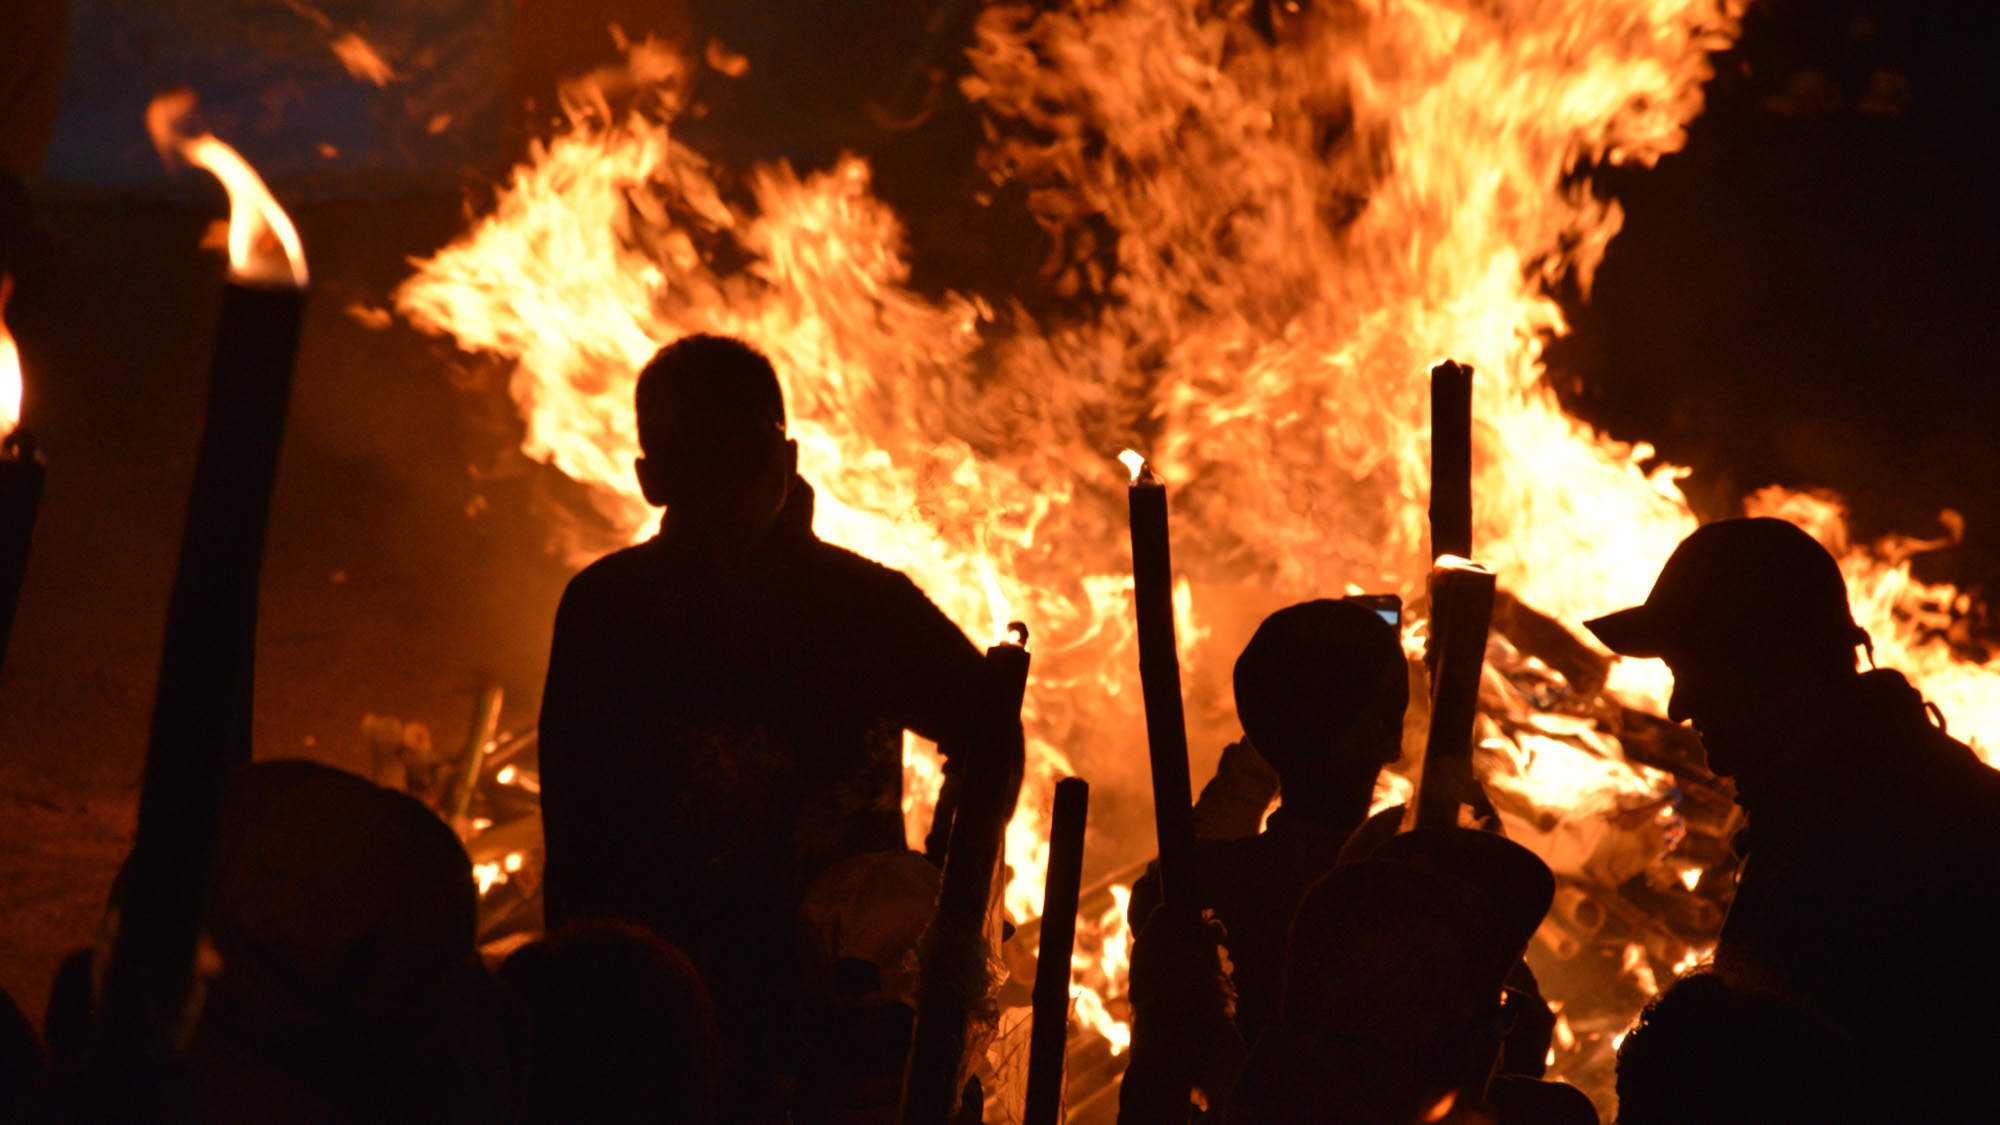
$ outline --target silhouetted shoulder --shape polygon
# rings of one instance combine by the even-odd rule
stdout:
[[[586,596],[597,591],[612,590],[646,582],[659,574],[663,560],[660,540],[653,539],[614,551],[597,559],[572,576],[565,590],[564,601],[574,596]]]
[[[814,538],[803,549],[801,553],[807,565],[822,572],[829,581],[853,588],[877,591],[886,596],[922,598],[926,603],[930,601],[907,575],[846,548]]]

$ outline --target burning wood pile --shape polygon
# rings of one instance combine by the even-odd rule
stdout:
[[[867,163],[851,156],[804,175],[786,166],[719,170],[677,140],[673,122],[712,76],[654,43],[633,45],[633,82],[576,92],[569,125],[512,175],[493,212],[420,267],[394,298],[412,324],[508,365],[526,453],[586,485],[609,534],[570,543],[578,559],[651,535],[659,518],[634,481],[633,375],[660,344],[697,331],[738,335],[772,356],[784,380],[803,475],[819,490],[818,534],[906,572],[975,638],[1026,619],[1038,637],[1027,694],[1024,799],[1006,835],[1011,1028],[1024,1025],[1054,779],[1082,773],[1103,793],[1144,792],[1123,502],[1107,451],[1139,444],[1175,482],[1180,573],[1170,594],[1197,758],[1236,735],[1214,668],[1230,658],[1224,644],[1279,604],[1329,591],[1393,590],[1420,607],[1428,548],[1421,503],[1435,495],[1422,373],[1448,349],[1479,367],[1464,466],[1471,503],[1458,529],[1498,578],[1479,686],[1473,765],[1501,825],[1548,860],[1563,884],[1532,958],[1561,1009],[1556,1071],[1601,1091],[1616,1038],[1662,978],[1701,959],[1731,893],[1731,793],[1704,770],[1690,734],[1665,721],[1664,668],[1610,658],[1577,632],[1585,617],[1639,600],[1649,575],[1696,522],[1668,467],[1565,416],[1543,376],[1542,345],[1565,328],[1550,285],[1589,279],[1620,222],[1616,205],[1576,186],[1597,163],[1649,163],[1679,147],[1713,52],[1731,42],[1741,4],[1546,1],[1490,12],[1391,4],[1371,13],[1330,5],[1258,28],[1206,8],[1155,1],[1100,8],[989,6],[961,90],[988,115],[986,166],[996,182],[1021,185],[1052,243],[1049,282],[1074,308],[1040,323],[1000,299],[914,289],[899,219],[871,192]],[[1824,503],[1786,493],[1767,497],[1833,548],[1879,650],[1974,731],[2000,730],[2000,679],[1952,655],[1937,613],[1960,595],[1912,580],[1905,555],[1849,549]],[[1078,940],[1071,1110],[1103,1105],[1129,1034],[1122,1010],[1129,887],[1151,850],[1145,824],[1096,822]],[[493,901],[533,890],[526,738],[484,779],[468,815],[493,825],[468,837]],[[919,841],[941,778],[934,750],[913,741],[906,749],[906,815]],[[1384,779],[1385,801],[1414,792],[1416,754]]]
[[[1233,732],[1213,676],[1217,631],[1319,590],[1393,586],[1419,608],[1402,633],[1417,699],[1376,803],[1423,827],[1482,821],[1539,854],[1559,882],[1528,958],[1558,1014],[1550,1072],[1604,1096],[1619,1036],[1663,980],[1701,962],[1729,905],[1737,808],[1688,731],[1664,719],[1659,671],[1612,660],[1569,623],[1625,600],[1694,519],[1648,451],[1604,440],[1563,416],[1540,378],[1539,341],[1561,323],[1544,283],[1595,266],[1616,215],[1564,186],[1583,153],[1648,160],[1678,143],[1709,44],[1726,40],[1734,10],[1528,10],[1551,26],[1614,41],[1643,19],[1666,60],[1620,58],[1630,88],[1579,121],[1538,100],[1511,110],[1538,143],[1488,155],[1517,192],[1485,192],[1520,213],[1488,215],[1473,206],[1475,128],[1431,138],[1435,95],[1469,113],[1516,74],[1458,62],[1475,39],[1528,75],[1597,90],[1605,74],[1570,74],[1531,28],[1466,19],[1451,36],[1407,12],[1251,31],[1181,6],[1138,4],[1104,15],[991,8],[965,92],[1037,139],[993,131],[990,157],[1041,188],[1039,214],[1062,239],[1058,284],[1101,300],[1069,323],[1038,324],[973,297],[925,298],[908,288],[898,226],[854,158],[804,178],[778,167],[731,185],[668,134],[689,68],[647,43],[633,49],[643,102],[615,121],[602,91],[572,107],[572,130],[536,153],[473,232],[420,267],[397,300],[417,325],[514,361],[528,450],[594,487],[619,538],[643,538],[659,518],[634,490],[631,374],[655,346],[699,330],[739,333],[779,355],[797,411],[800,468],[826,488],[821,532],[908,571],[972,633],[990,617],[984,731],[954,806],[936,919],[923,939],[905,1120],[947,1120],[970,1044],[991,1121],[1110,1121],[1130,1026],[1125,990],[1133,884],[1156,854],[1161,916],[1198,923],[1188,742]],[[188,541],[225,550],[219,565],[183,555],[162,686],[137,847],[184,913],[212,840],[173,828],[170,779],[198,791],[248,755],[247,691],[225,712],[188,705],[248,679],[258,554],[287,381],[267,379],[224,404],[261,412],[246,420],[212,407],[211,435],[255,432],[246,449],[205,442]],[[460,750],[446,759],[419,726],[371,716],[365,727],[378,781],[422,797],[466,844],[479,887],[481,949],[495,961],[541,931],[542,836],[536,732],[499,733],[500,692],[484,690]],[[1983,731],[2000,711],[2000,679],[1956,659],[1945,631],[1970,603],[1912,581],[1903,558],[1844,551],[1853,600],[1885,649]],[[233,277],[216,386],[289,367],[307,280],[295,233],[267,216],[263,231],[231,229]],[[186,917],[127,912],[108,991],[138,1044],[184,980],[192,935]],[[1354,149],[1410,142],[1408,177],[1290,131],[1331,111],[1288,91],[1313,74],[1348,114]],[[1073,774],[1134,793],[1142,735],[1153,832],[1100,820],[1085,886],[1085,810]],[[169,99],[155,107],[162,146],[231,178],[235,168]],[[906,802],[918,823],[940,805],[936,751],[910,742]],[[1421,350],[1462,340],[1491,376],[1448,361],[1432,370],[1432,410],[1419,422]],[[1757,502],[1811,524],[1838,550],[1837,524],[1805,498],[1770,493]],[[1130,450],[1124,495],[1108,479],[1105,451],[1128,440],[1157,449],[1162,472]],[[1121,232],[1113,265],[1068,222],[1081,214]],[[1164,477],[1180,480],[1182,570],[1172,568]],[[1155,109],[1178,102],[1196,137],[1160,137]],[[1375,209],[1327,221],[1333,191],[1362,190]],[[1134,60],[1164,45],[1184,64],[1165,75]],[[230,454],[262,484],[231,495]],[[1032,673],[1018,615],[1034,621],[1041,646]]]

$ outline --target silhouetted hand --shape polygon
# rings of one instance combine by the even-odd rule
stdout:
[[[1130,996],[1133,1007],[1132,1060],[1121,1091],[1120,1120],[1123,1125],[1159,1125],[1187,1122],[1191,1106],[1223,1104],[1234,1085],[1245,1052],[1233,1021],[1235,997],[1225,950],[1226,932],[1213,920],[1184,921],[1157,909],[1141,929],[1134,946],[1130,974]]]

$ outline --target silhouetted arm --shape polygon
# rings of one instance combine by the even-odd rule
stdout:
[[[939,745],[948,757],[971,733],[981,674],[982,654],[958,627],[907,578],[897,574],[891,584],[882,624],[891,631],[883,640],[889,667],[890,719]]]
[[[1165,911],[1155,911],[1138,932],[1131,961],[1130,994],[1133,1014],[1131,1060],[1120,1089],[1119,1125],[1183,1125],[1191,1118],[1190,1081],[1204,1103],[1216,1107],[1228,1103],[1246,1053],[1233,1021],[1233,989],[1221,963],[1222,929],[1213,922],[1179,923]]]

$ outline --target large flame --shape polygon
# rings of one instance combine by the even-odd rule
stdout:
[[[11,274],[0,272],[0,439],[12,434],[19,424],[24,390],[23,371],[18,346],[6,322],[5,311],[11,296],[14,282]]]
[[[183,162],[206,169],[222,183],[230,202],[227,242],[231,279],[251,285],[305,287],[309,278],[301,241],[290,219],[275,200],[260,177],[236,151],[199,126],[196,113],[198,102],[192,90],[179,89],[157,95],[148,106],[146,117],[149,133],[170,169]]]
[[[1422,593],[1429,358],[1447,353],[1476,366],[1475,549],[1516,597],[1568,623],[1641,600],[1665,556],[1695,525],[1671,467],[1648,468],[1652,449],[1610,441],[1563,413],[1541,376],[1545,341],[1567,329],[1550,287],[1567,277],[1586,289],[1622,217],[1582,176],[1593,163],[1649,163],[1680,147],[1714,52],[1733,39],[1745,0],[1390,0],[1269,8],[1262,28],[1194,0],[993,5],[983,15],[964,92],[989,111],[993,176],[1022,182],[1056,248],[1048,273],[1077,313],[1043,322],[974,294],[927,299],[908,289],[901,223],[870,191],[867,163],[851,157],[802,176],[784,164],[747,169],[733,192],[670,129],[688,72],[640,45],[661,94],[621,117],[600,90],[573,91],[572,124],[514,172],[489,216],[420,267],[396,298],[414,324],[509,361],[528,453],[586,484],[619,538],[637,541],[658,526],[632,475],[634,374],[658,346],[691,332],[734,333],[770,353],[784,382],[803,475],[819,488],[818,534],[906,572],[974,637],[994,635],[1009,612],[1033,627],[1037,655],[1026,706],[1031,761],[1022,809],[1008,833],[1007,909],[1020,921],[1040,911],[1049,784],[1078,771],[1105,790],[1144,791],[1122,475],[1107,452],[1138,444],[1175,483],[1176,603],[1198,752],[1210,754],[1235,732],[1209,634],[1236,635],[1284,601],[1352,589]],[[1910,605],[1957,595],[1915,586],[1902,563],[1849,559],[1860,620],[1973,737],[2000,737],[2000,678],[1954,661],[1939,638],[1909,625]],[[1581,815],[1659,793],[1663,775],[1625,764],[1614,740],[1586,754],[1532,739],[1504,748],[1505,783],[1542,806]],[[1121,987],[1127,939],[1122,889],[1079,948],[1080,1014],[1118,1045],[1124,1032],[1105,1004]],[[938,779],[934,755],[912,739],[905,809],[918,836]],[[1626,700],[1659,708],[1668,684],[1658,664],[1622,662],[1612,682]],[[1091,847],[1105,867],[1144,856],[1150,832],[1097,824]]]

